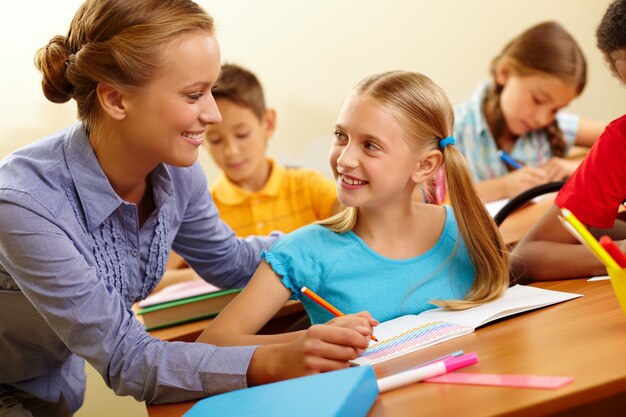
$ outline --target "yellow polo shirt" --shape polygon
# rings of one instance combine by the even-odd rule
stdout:
[[[313,170],[301,168],[286,168],[270,159],[271,167],[271,172],[267,182],[262,189],[257,192],[250,192],[243,189],[233,183],[222,173],[211,188],[212,195],[221,217],[234,231],[237,236],[244,237],[251,235],[266,235],[274,231],[281,231],[287,233],[307,224],[329,217],[336,201],[336,183]]]

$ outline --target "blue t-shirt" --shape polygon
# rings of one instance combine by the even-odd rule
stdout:
[[[333,318],[331,314],[300,293],[300,289],[305,285],[346,314],[367,310],[379,321],[386,321],[405,314],[415,314],[436,307],[428,301],[435,299],[463,299],[473,284],[475,271],[459,232],[451,207],[446,206],[446,220],[441,237],[431,249],[417,257],[400,260],[387,258],[370,249],[361,238],[351,231],[342,234],[336,233],[321,225],[310,225],[297,230],[280,239],[266,252],[261,255],[282,279],[283,284],[292,291],[292,298],[301,300],[313,324],[323,323]]]

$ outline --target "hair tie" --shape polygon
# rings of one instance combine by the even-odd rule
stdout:
[[[455,145],[455,139],[451,136],[449,136],[445,138],[440,140],[439,142],[439,146],[442,151],[443,151],[446,146],[451,145]]]

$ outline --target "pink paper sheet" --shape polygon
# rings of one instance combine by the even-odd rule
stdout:
[[[527,388],[554,389],[559,388],[572,382],[574,378],[570,376],[546,376],[524,375],[491,374],[473,373],[450,373],[429,379],[424,382],[463,384],[497,386]]]

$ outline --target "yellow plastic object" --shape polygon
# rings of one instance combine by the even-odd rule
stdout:
[[[626,315],[626,269],[611,268],[607,268],[607,271],[610,277],[611,284],[621,307]]]

